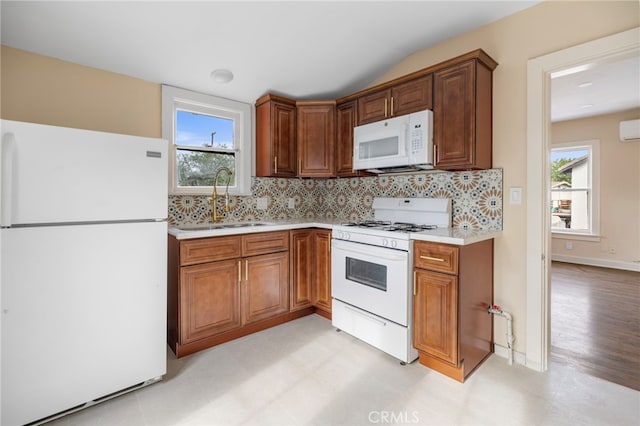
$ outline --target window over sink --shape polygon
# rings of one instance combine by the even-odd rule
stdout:
[[[202,195],[211,193],[214,185],[222,190],[226,189],[228,176],[221,173],[218,182],[214,182],[214,177],[220,168],[225,167],[233,172],[228,187],[230,195],[250,195],[251,159],[251,105],[174,87],[162,85],[162,136],[169,141],[169,170],[170,182],[169,193],[174,194]]]

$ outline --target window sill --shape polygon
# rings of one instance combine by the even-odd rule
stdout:
[[[601,236],[597,234],[588,234],[574,233],[564,232],[552,231],[552,238],[571,240],[587,241],[594,242],[598,242],[601,240]]]

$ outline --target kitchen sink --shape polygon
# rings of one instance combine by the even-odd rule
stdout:
[[[265,222],[242,222],[240,223],[231,223],[209,224],[202,224],[184,225],[176,227],[178,229],[182,231],[214,230],[219,229],[239,228],[250,227],[255,227],[262,226],[273,225],[273,223]]]

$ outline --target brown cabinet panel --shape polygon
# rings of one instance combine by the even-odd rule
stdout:
[[[475,59],[450,66],[435,73],[434,92],[434,144],[436,148],[435,166],[440,169],[451,170],[482,169],[491,168],[492,164],[492,83],[491,70]]]
[[[335,101],[316,101],[312,102],[297,102],[297,138],[298,160],[298,175],[302,177],[330,177],[335,175],[334,155],[335,139],[335,118],[336,112]]]
[[[256,101],[256,177],[293,177],[297,175],[296,128],[296,110],[295,101],[273,95],[266,95]]]
[[[390,116],[396,116],[403,115],[427,109],[433,109],[433,74],[428,75],[396,85],[391,88],[391,99]]]
[[[358,119],[357,124],[361,125],[385,119],[385,118],[389,117],[391,90],[389,89],[385,89],[357,98],[357,109]]]
[[[188,240],[182,241],[180,245],[180,265],[188,265],[235,258],[240,257],[241,252],[240,247],[240,236],[230,236],[228,237],[207,238]]]
[[[290,232],[290,257],[291,261],[290,270],[290,310],[292,311],[301,309],[312,306],[313,270],[313,232],[310,228],[309,229],[295,230]]]
[[[336,176],[343,177],[364,176],[371,175],[364,171],[359,171],[353,170],[353,135],[356,124],[356,115],[357,105],[355,101],[351,101],[337,106],[336,158]]]
[[[288,312],[289,308],[289,256],[287,252],[277,253],[251,257],[243,260],[245,271],[242,293],[242,324],[244,325],[259,321],[279,314]]]
[[[239,281],[239,260],[227,260],[191,266],[182,267],[180,273],[179,334],[180,344],[185,344],[236,328],[240,326]]]
[[[439,273],[419,270],[415,272],[414,319],[414,346],[421,351],[457,366],[459,362],[458,353],[458,326],[457,322],[458,292],[457,277]]]
[[[458,275],[458,259],[459,249],[454,246],[436,243],[421,242],[415,245],[414,254],[414,267],[419,268],[427,269],[440,272]]]
[[[325,311],[330,312],[332,307],[331,286],[331,230],[316,230],[314,236],[314,269],[313,267],[315,288],[314,289],[313,302],[315,306]]]
[[[405,82],[396,84],[388,88],[373,92],[362,96],[358,98],[357,110],[358,114],[358,125],[369,123],[422,110],[433,108],[433,74],[428,74]]]
[[[414,245],[414,345],[420,352],[420,363],[462,382],[493,350],[493,332],[491,315],[487,314],[487,309],[493,302],[493,240],[485,240],[477,243],[459,246],[421,241],[416,241]]]
[[[272,232],[268,232],[242,235],[242,257],[252,256],[276,252],[279,251],[287,251],[289,248],[289,231],[276,231]]]

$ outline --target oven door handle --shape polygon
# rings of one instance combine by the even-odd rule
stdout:
[[[407,257],[407,252],[402,252],[398,255],[382,254],[374,253],[376,254],[362,250],[357,249],[352,247],[348,247],[343,244],[339,242],[333,241],[332,244],[332,248],[337,248],[349,252],[356,253],[372,257],[390,260],[395,261],[404,261]],[[387,250],[393,250],[392,248]]]

